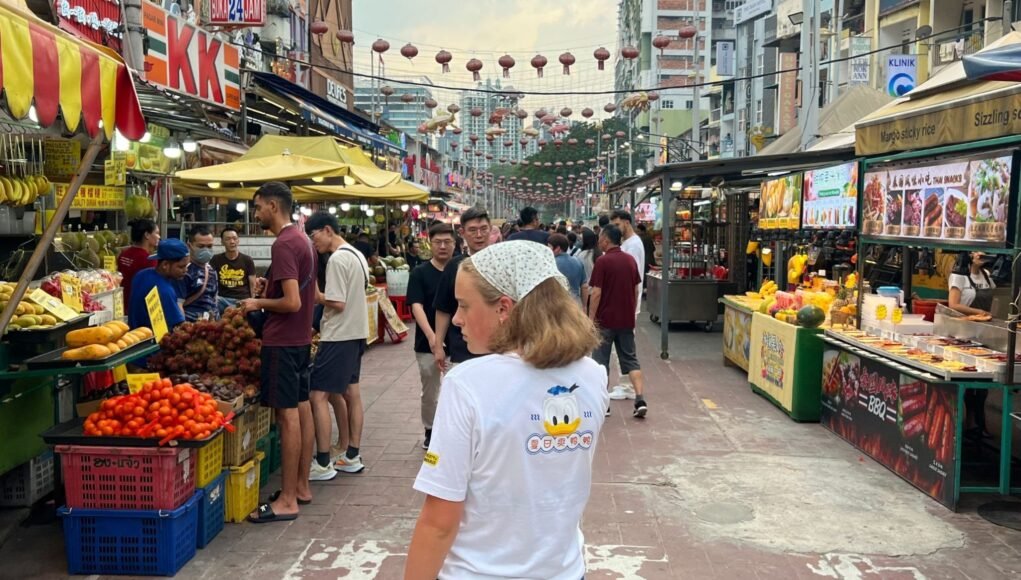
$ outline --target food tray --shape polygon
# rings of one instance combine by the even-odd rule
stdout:
[[[55,426],[41,435],[46,444],[52,445],[106,446],[119,447],[150,448],[160,447],[158,438],[142,438],[103,436],[89,436],[84,434],[83,425],[86,418],[81,417]],[[171,441],[162,447],[167,448],[177,447],[194,449],[203,447],[211,442],[223,432],[222,427],[212,433],[208,438],[201,440],[190,440],[180,439]]]
[[[877,345],[864,343],[858,340],[827,329],[826,335],[840,343],[853,346],[863,351],[871,353],[887,360],[890,365],[894,367],[909,368],[918,370],[935,376],[937,380],[951,381],[956,380],[993,380],[993,373],[973,371],[960,371],[941,368],[908,358],[896,355],[884,350]]]
[[[55,450],[60,455],[67,506],[74,508],[130,510],[172,510],[181,506],[193,495],[195,488],[195,453],[190,449],[106,447],[59,445]]]
[[[226,477],[228,472],[224,470],[207,485],[201,488],[202,498],[199,504],[197,523],[197,548],[204,548],[223,528],[225,523]]]
[[[202,500],[202,491],[198,490],[183,506],[171,511],[157,510],[99,510],[61,507],[57,513],[63,518],[65,547],[69,574],[116,574],[172,576],[194,557],[196,550],[198,505]]]
[[[81,361],[66,360],[60,357],[69,347],[61,348],[29,359],[25,362],[29,369],[54,369],[72,367],[101,366],[117,359],[128,361],[145,356],[143,352],[156,343],[154,339],[150,338],[137,343],[106,358]]]

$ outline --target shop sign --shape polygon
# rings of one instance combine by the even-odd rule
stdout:
[[[796,229],[800,227],[800,210],[802,183],[802,174],[798,173],[763,182],[761,186],[759,217],[759,227],[763,229]]]
[[[125,188],[120,186],[81,185],[71,205],[71,209],[86,210],[102,210],[107,211],[124,209],[125,201]],[[68,190],[70,184],[62,183],[54,183],[55,200],[58,205]]]
[[[955,486],[958,412],[956,386],[952,384],[929,383],[898,372],[880,361],[862,357],[827,344],[823,353],[821,424],[903,478],[934,499],[954,509],[958,492]]]
[[[783,134],[797,126],[798,92],[798,75],[797,70],[798,54],[790,52],[782,52],[780,56],[779,70],[790,71],[779,74],[779,107],[778,134]]]
[[[733,41],[719,41],[716,45],[716,51],[717,73],[720,76],[733,76],[735,73],[735,49]]]
[[[779,321],[760,313],[754,313],[752,317],[749,368],[749,381],[776,401],[789,413],[793,408],[793,384],[796,358],[795,353],[798,327]]]
[[[863,232],[870,235],[894,238],[941,240],[946,243],[985,243],[999,246],[1007,241],[1008,217],[1013,161],[1010,155],[992,156],[988,154],[939,163],[929,163],[866,173],[862,202]]]
[[[723,343],[723,351],[726,358],[742,369],[748,371],[751,340],[751,334],[752,314],[727,305],[724,312]]]
[[[240,81],[238,49],[217,36],[170,13],[152,2],[143,2],[143,24],[148,36],[149,48],[146,56],[147,80],[170,90],[234,110],[240,110]]]
[[[850,84],[868,84],[870,81],[870,71],[871,55],[867,54],[871,51],[871,38],[867,36],[855,36],[850,38],[850,51],[852,58],[850,62],[849,81]]]
[[[346,88],[333,80],[329,77],[324,75],[326,86],[326,91],[327,99],[332,103],[340,106],[346,109],[348,107],[347,92]]]
[[[734,25],[739,25],[755,17],[772,10],[772,0],[746,0],[743,5],[737,6],[734,10]]]
[[[893,97],[901,97],[915,88],[916,81],[917,59],[916,55],[889,55],[887,59],[886,74],[886,85],[888,94]]]
[[[122,9],[118,2],[107,0],[57,0],[55,4],[55,11],[59,27],[77,36],[119,51],[123,35],[121,31]]]
[[[126,184],[126,152],[113,152],[108,160],[104,161],[104,184],[108,186],[122,186]]]
[[[254,26],[261,26],[265,23],[266,13],[266,0],[209,0],[209,15],[206,23],[212,25],[224,25],[237,26],[241,25]]]
[[[807,228],[852,228],[856,226],[857,188],[858,165],[855,161],[846,164],[805,172],[803,182],[803,212],[802,227]]]
[[[44,144],[44,174],[52,180],[72,177],[77,172],[81,157],[81,142],[71,139],[45,139]]]

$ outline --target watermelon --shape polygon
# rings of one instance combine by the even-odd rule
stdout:
[[[801,308],[797,313],[797,321],[799,325],[808,328],[815,328],[821,325],[825,319],[825,314],[823,310],[817,306],[813,305],[809,305]]]

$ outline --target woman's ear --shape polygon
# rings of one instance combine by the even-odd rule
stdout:
[[[501,323],[505,322],[516,303],[509,297],[504,295],[498,300],[498,313]]]

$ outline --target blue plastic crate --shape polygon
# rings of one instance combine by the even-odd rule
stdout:
[[[195,556],[198,509],[204,494],[200,489],[185,504],[174,510],[114,510],[71,508],[61,507],[57,512],[63,519],[66,554],[69,574],[124,574],[172,576]]]
[[[225,500],[226,496],[225,481],[228,470],[224,470],[209,484],[201,490],[203,496],[199,506],[197,524],[197,548],[203,548],[224,528],[225,520]]]

